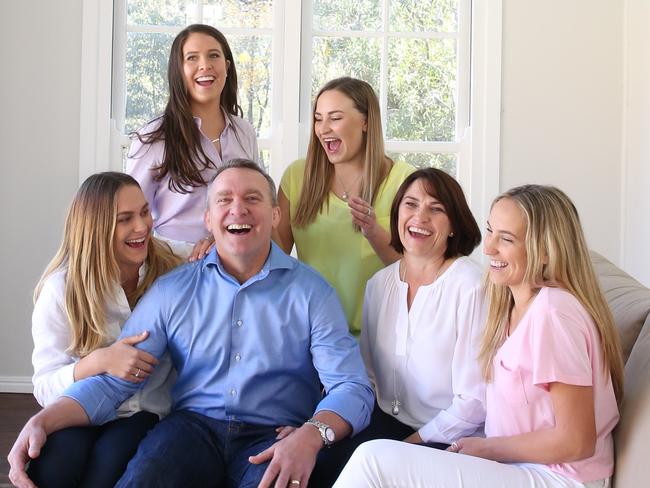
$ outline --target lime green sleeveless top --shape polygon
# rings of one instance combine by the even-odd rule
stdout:
[[[351,332],[358,336],[361,329],[363,297],[367,280],[385,265],[375,253],[371,245],[361,233],[354,230],[348,204],[330,191],[328,202],[312,223],[301,228],[295,226],[292,219],[291,227],[297,252],[298,259],[316,269],[336,290],[345,312]],[[390,232],[390,209],[397,190],[406,177],[416,169],[404,162],[395,162],[387,178],[380,187],[374,208],[378,223],[386,230]],[[298,160],[291,164],[282,177],[281,188],[290,203],[291,216],[295,215],[296,209],[303,183],[305,160]]]

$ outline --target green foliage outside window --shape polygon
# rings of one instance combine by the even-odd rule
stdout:
[[[401,37],[393,33],[456,32],[458,28],[457,0],[391,0],[389,4],[389,35],[386,53],[386,136],[388,140],[419,141],[455,141],[457,82],[457,40],[452,38]],[[316,34],[312,41],[311,88],[312,97],[324,83],[332,78],[345,75],[357,77],[368,81],[379,95],[383,38],[371,35],[382,30],[383,1],[378,0],[314,0],[313,5],[313,28],[324,35]],[[127,36],[126,57],[126,100],[125,129],[127,133],[140,127],[163,111],[167,98],[166,74],[168,53],[174,33],[128,32]],[[240,104],[247,119],[252,123],[261,137],[268,137],[271,123],[271,36],[264,33],[256,36],[228,35],[238,71]],[[204,0],[202,5],[204,21],[218,28],[272,28],[273,0]],[[197,5],[183,0],[128,0],[127,5],[127,21],[129,25],[152,26],[183,26],[196,21]],[[454,154],[404,153],[398,156],[418,166],[435,165],[456,174],[456,158]],[[329,36],[324,34],[334,30],[370,31],[370,36],[358,37]]]

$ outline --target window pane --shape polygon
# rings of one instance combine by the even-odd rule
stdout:
[[[212,25],[219,29],[228,28],[272,28],[273,14],[273,0],[209,0],[204,2],[203,11],[203,23]]]
[[[448,39],[390,39],[389,43],[387,139],[426,141],[454,141],[455,136],[456,86],[456,41]]]
[[[232,35],[228,38],[236,65],[239,85],[238,98],[243,111],[243,117],[252,123],[260,137],[267,137],[270,131],[271,113],[271,36],[236,36]]]
[[[392,0],[390,3],[390,30],[403,32],[416,31],[447,32],[456,32],[458,29],[457,8],[458,10],[458,0]]]
[[[138,129],[151,119],[163,112],[168,96],[166,73],[169,51],[174,35],[159,33],[127,33],[126,60],[126,103],[125,134]]]
[[[434,167],[443,170],[455,178],[457,177],[457,155],[452,153],[403,153],[389,152],[388,155],[395,161],[401,161],[406,162],[417,168],[421,168]]]
[[[127,23],[135,25],[153,25],[176,26],[183,26],[193,23],[197,21],[195,0],[127,0]]]
[[[380,45],[378,39],[354,38],[322,38],[314,37],[313,42],[312,79],[312,99],[323,84],[332,79],[343,76],[350,76],[364,80],[371,84],[378,93],[380,64]]]
[[[377,0],[314,0],[313,5],[313,26],[315,30],[331,30],[337,31],[344,30],[353,30],[357,31],[370,30],[379,30],[382,24],[381,1]]]
[[[170,46],[175,35],[160,33],[127,33],[126,69],[126,105],[125,132],[128,133],[139,128],[149,121],[163,112],[168,97],[167,76],[166,72]],[[252,123],[261,137],[267,135],[270,129],[271,109],[271,86],[270,81],[271,37],[243,36],[230,36],[229,40],[237,68],[239,87],[238,97],[244,113],[244,117]]]

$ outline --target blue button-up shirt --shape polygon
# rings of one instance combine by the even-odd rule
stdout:
[[[149,338],[136,346],[160,358],[168,349],[178,375],[172,394],[173,408],[190,410],[220,420],[236,420],[259,425],[298,425],[320,410],[333,411],[347,421],[355,434],[368,424],[373,404],[373,393],[355,340],[349,333],[344,313],[334,290],[317,272],[282,252],[276,245],[272,243],[270,253],[261,271],[242,284],[226,272],[215,249],[202,260],[184,265],[158,279],[143,297],[124,326],[121,338],[149,330]],[[80,402],[93,424],[100,424],[115,418],[115,408],[142,386],[108,375],[86,378],[70,386],[63,394]],[[321,395],[320,382],[325,388],[326,396]]]

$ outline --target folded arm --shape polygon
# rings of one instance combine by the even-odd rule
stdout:
[[[545,464],[554,464],[572,462],[593,456],[595,449],[597,436],[595,422],[593,391],[592,386],[578,386],[555,382],[548,385],[555,415],[555,426],[551,428],[508,437],[476,438],[464,438],[457,442],[459,452],[501,462],[525,462]]]

